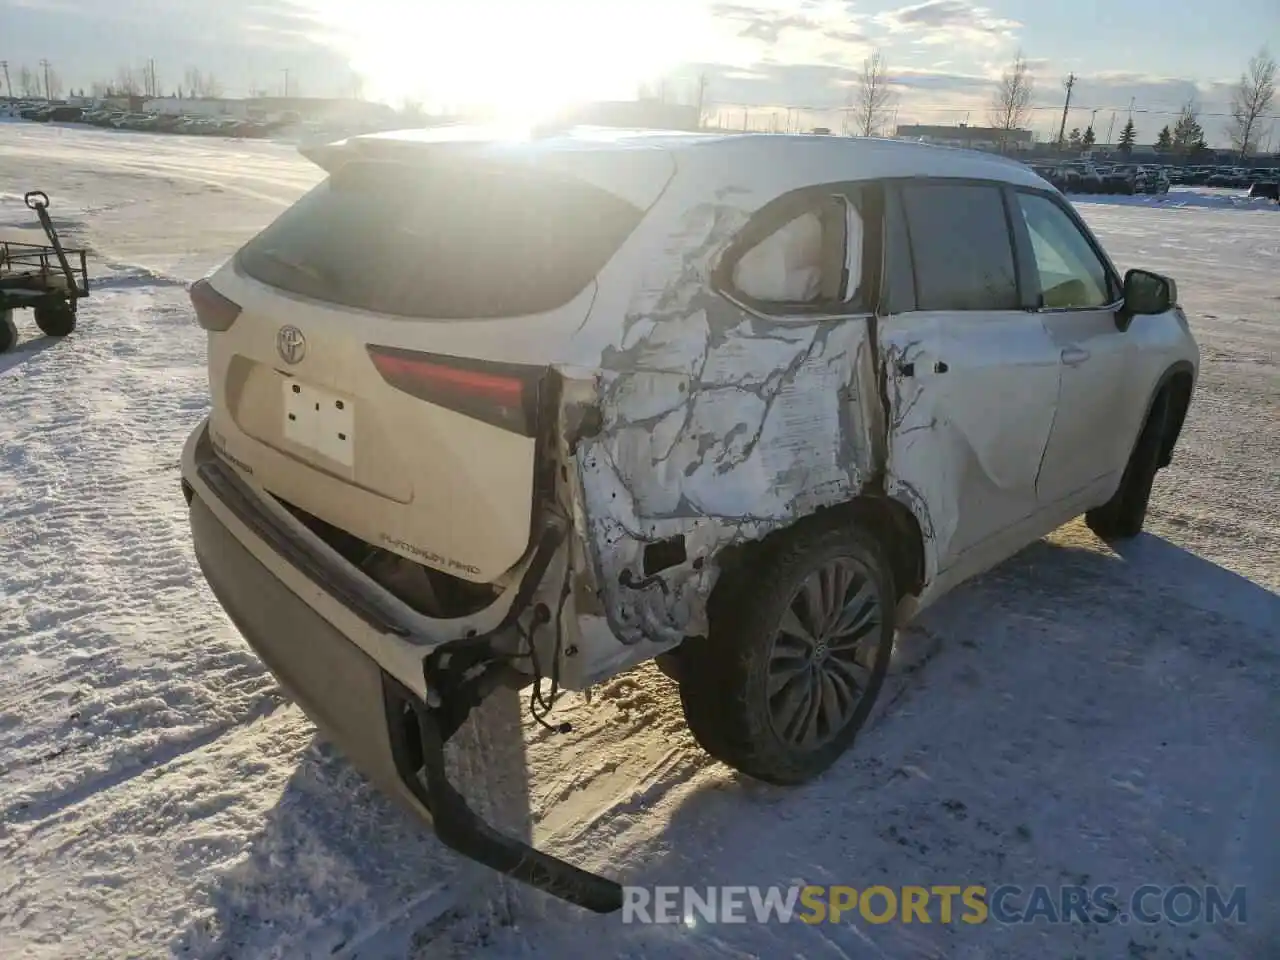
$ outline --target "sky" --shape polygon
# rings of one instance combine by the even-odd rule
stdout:
[[[434,110],[491,106],[519,116],[542,114],[574,100],[631,98],[642,83],[674,99],[692,100],[702,74],[713,117],[727,123],[746,113],[751,126],[832,124],[867,56],[878,49],[887,60],[897,123],[986,124],[994,84],[1020,51],[1036,79],[1031,127],[1043,136],[1056,136],[1065,94],[1061,81],[1072,72],[1077,78],[1067,128],[1094,125],[1099,142],[1118,135],[1132,106],[1139,142],[1149,142],[1188,99],[1196,99],[1209,143],[1224,143],[1231,86],[1263,43],[1280,56],[1280,0],[986,0],[927,0],[906,4],[892,0],[292,0],[0,0],[0,60],[7,60],[15,88],[22,65],[38,72],[46,58],[66,88],[90,87],[153,60],[159,87],[166,93],[179,86],[192,66],[214,76],[228,96],[288,92],[316,96],[360,95],[395,103],[414,98]],[[1280,146],[1280,121],[1274,121],[1273,146]]]

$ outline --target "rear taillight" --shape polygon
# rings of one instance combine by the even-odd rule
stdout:
[[[189,293],[200,326],[209,331],[222,332],[230,328],[241,312],[241,307],[215,290],[206,278],[193,283]]]
[[[529,437],[534,436],[537,425],[538,385],[546,368],[525,365],[484,361],[411,351],[397,348],[369,345],[367,349],[374,365],[384,380],[393,387],[425,401],[504,429]]]

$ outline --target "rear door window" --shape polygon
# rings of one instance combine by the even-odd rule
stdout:
[[[238,267],[254,279],[291,293],[372,312],[424,319],[469,319],[523,316],[553,310],[570,301],[592,281],[644,216],[643,211],[608,192],[583,181],[534,169],[449,161],[418,165],[359,161],[346,164],[277,219],[238,253]]]
[[[994,185],[938,182],[903,184],[901,192],[916,272],[917,309],[924,311],[1002,311],[1019,309],[1020,302],[1012,241],[1000,188]]]

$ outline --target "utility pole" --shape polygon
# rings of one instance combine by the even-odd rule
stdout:
[[[49,71],[51,65],[48,60],[43,58],[39,61],[39,65],[43,68],[43,73],[46,96],[46,101],[51,100],[50,88]]]
[[[1058,147],[1061,148],[1065,139],[1065,124],[1066,124],[1073,90],[1076,80],[1072,72],[1064,82],[1066,95],[1058,139]]]
[[[1112,137],[1117,117],[1117,115],[1114,110],[1111,115],[1106,142],[1107,146],[1111,146],[1113,142]]]
[[[700,72],[697,79],[697,125],[700,130],[703,126],[703,118],[705,107],[705,103],[709,80],[705,72]]]
[[[286,99],[289,95],[289,75],[290,71],[288,67],[283,70],[283,95]]]
[[[3,71],[8,97],[11,101],[13,98],[12,90],[9,72],[9,64],[7,60],[0,60],[0,67]]]

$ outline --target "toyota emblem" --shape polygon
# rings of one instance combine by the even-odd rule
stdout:
[[[291,365],[296,364],[304,358],[306,351],[306,339],[302,333],[297,327],[290,325],[282,326],[277,335],[277,349],[281,357],[286,363]]]

